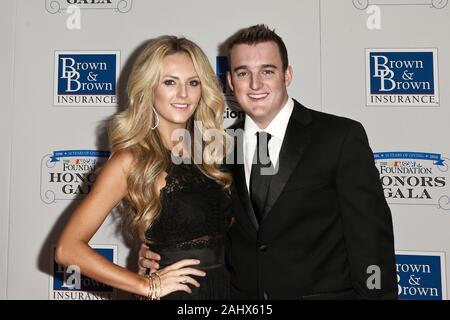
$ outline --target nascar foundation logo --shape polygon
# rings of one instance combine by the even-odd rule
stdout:
[[[96,179],[98,169],[106,162],[110,155],[110,151],[86,150],[58,150],[44,156],[41,161],[41,200],[46,204],[54,203],[58,200],[71,200],[84,198],[90,191]]]
[[[450,192],[447,180],[449,175],[448,166],[448,159],[437,153],[413,152],[380,152],[374,154],[375,160],[375,164],[380,174],[380,178],[386,199],[389,204],[403,204],[426,205],[434,206],[439,209],[450,210]]]
[[[368,106],[439,106],[439,93],[438,74],[437,49],[432,48],[430,49],[366,49],[366,58],[367,100],[366,102]]]
[[[120,67],[120,51],[55,51],[55,65],[54,106],[117,106],[117,101],[116,83]]]

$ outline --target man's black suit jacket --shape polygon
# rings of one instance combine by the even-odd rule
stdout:
[[[279,172],[272,176],[264,215],[260,225],[255,218],[249,197],[242,162],[231,166],[234,179],[232,193],[235,220],[228,233],[226,246],[227,264],[231,273],[232,298],[257,299],[392,299],[397,298],[397,287],[392,220],[390,210],[385,200],[373,156],[364,129],[360,123],[346,118],[339,117],[308,109],[295,101],[294,109],[289,121],[279,157]]]

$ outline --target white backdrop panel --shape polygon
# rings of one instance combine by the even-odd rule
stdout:
[[[76,149],[96,149],[105,150],[106,144],[103,122],[119,109],[115,107],[69,107],[53,106],[53,92],[54,52],[58,50],[118,50],[121,54],[121,67],[129,66],[129,58],[145,40],[163,34],[183,35],[197,42],[205,51],[214,67],[219,44],[238,29],[257,23],[266,23],[276,28],[286,41],[294,69],[295,80],[290,89],[291,94],[313,108],[320,107],[319,37],[318,2],[313,0],[276,2],[270,1],[228,1],[224,7],[218,7],[218,2],[205,0],[190,2],[182,1],[170,2],[135,0],[129,13],[116,13],[110,10],[82,10],[80,30],[67,30],[66,25],[67,14],[61,13],[51,14],[45,10],[45,1],[34,1],[18,0],[17,4],[15,70],[16,86],[13,93],[15,98],[12,165],[10,221],[11,229],[9,240],[11,247],[8,258],[8,299],[47,299],[50,267],[50,246],[54,244],[64,224],[78,202],[64,200],[51,204],[44,203],[40,197],[40,166],[42,157],[57,150]],[[97,235],[92,239],[91,244],[118,244],[118,263],[124,266],[134,267],[128,247],[116,232],[116,224],[109,218]]]

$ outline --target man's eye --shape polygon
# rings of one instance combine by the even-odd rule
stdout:
[[[274,71],[272,70],[263,70],[263,75],[270,75],[274,74]]]
[[[244,71],[240,71],[242,72],[238,72],[237,75],[239,77],[244,77],[248,75],[248,72]]]
[[[197,80],[193,80],[189,82],[189,85],[195,87],[199,85],[201,83]]]
[[[163,83],[168,86],[176,84],[175,83],[175,81],[173,80],[165,80]]]

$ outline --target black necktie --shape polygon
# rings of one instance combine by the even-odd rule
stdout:
[[[263,214],[271,178],[272,177],[268,173],[272,165],[270,159],[268,149],[268,144],[271,136],[268,132],[256,132],[257,139],[257,143],[252,166],[250,178],[250,197],[257,220],[260,224]]]

